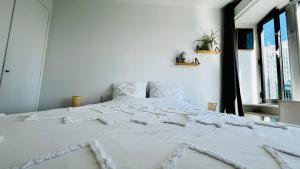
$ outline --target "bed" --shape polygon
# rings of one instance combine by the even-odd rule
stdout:
[[[56,109],[47,111],[26,113],[14,115],[0,115],[0,169],[6,169],[52,169],[56,168],[73,169],[167,169],[230,169],[234,168],[245,169],[300,169],[300,127],[279,123],[256,122],[240,117],[202,110],[182,101],[173,99],[150,98],[146,99],[121,98],[108,102],[75,108]]]

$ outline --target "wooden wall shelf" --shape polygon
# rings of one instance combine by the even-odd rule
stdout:
[[[219,54],[223,52],[218,51],[204,50],[198,50],[200,51],[196,51],[196,53],[205,54]]]
[[[198,66],[201,64],[195,63],[176,63],[177,66]]]

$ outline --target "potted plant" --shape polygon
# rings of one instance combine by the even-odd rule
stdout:
[[[217,41],[219,38],[218,32],[216,31],[211,30],[211,33],[210,34],[206,34],[206,33],[202,35],[200,39],[199,39],[194,42],[200,42],[200,48],[197,44],[197,50],[214,50],[214,47],[219,44]]]

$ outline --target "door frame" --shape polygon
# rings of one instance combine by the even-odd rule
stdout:
[[[44,67],[46,54],[48,42],[48,39],[50,26],[52,15],[52,5],[49,6],[49,8],[39,0],[38,0],[43,7],[48,10],[49,13],[47,23],[47,27],[45,37],[44,50],[43,48],[44,52],[43,53],[41,67],[40,76],[38,88],[38,92],[36,98],[35,112],[36,111],[38,111],[39,106],[40,96],[42,85],[44,71]],[[52,0],[51,0],[51,4],[52,2]]]

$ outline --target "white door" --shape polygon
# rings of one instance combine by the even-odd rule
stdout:
[[[49,11],[41,4],[39,0],[16,0],[12,23],[11,30],[5,62],[2,82],[0,90],[0,113],[15,113],[35,111],[38,99],[43,62],[48,23]]]
[[[5,53],[6,49],[9,32],[10,25],[11,21],[11,17],[13,12],[14,0],[0,0],[0,77],[2,73],[2,68],[4,60]]]

